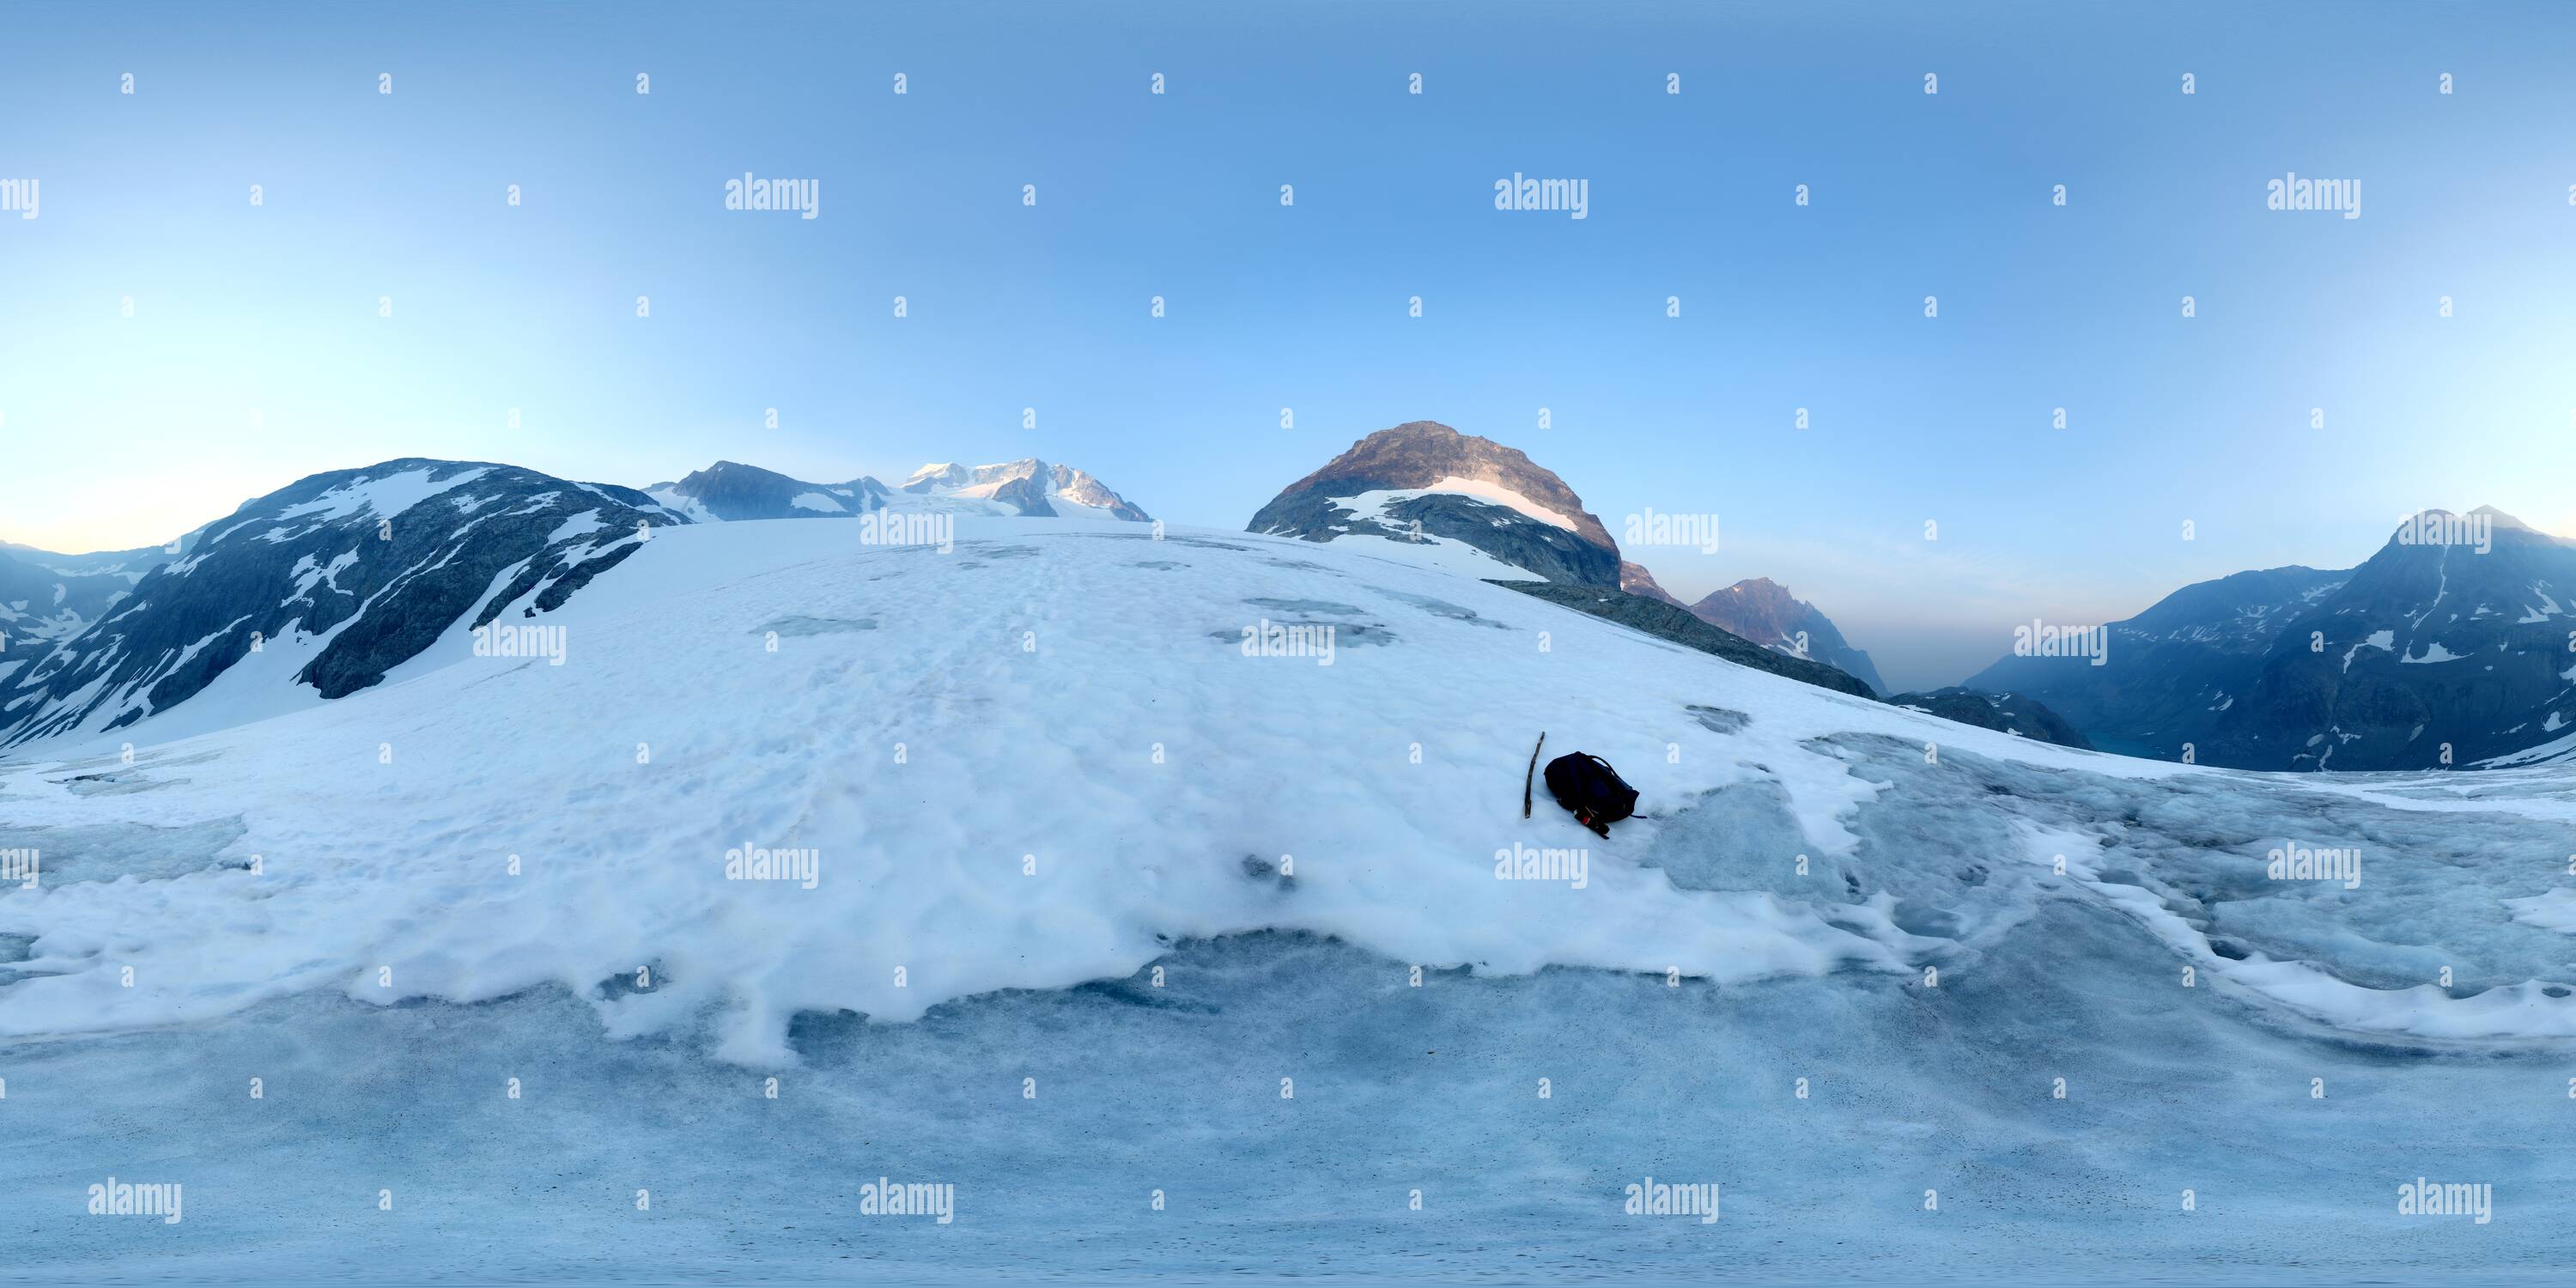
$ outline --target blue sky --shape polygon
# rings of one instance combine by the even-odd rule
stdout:
[[[0,218],[0,537],[59,549],[129,546],[175,534],[302,475],[405,455],[499,459],[580,478],[646,485],[726,457],[821,480],[1033,455],[1081,466],[1168,521],[1237,528],[1278,489],[1376,428],[1431,418],[1520,447],[1565,477],[1615,534],[1634,512],[1718,514],[1722,549],[1631,551],[1685,598],[1758,574],[1820,605],[1900,688],[1956,681],[2005,650],[2013,622],[2126,617],[2182,583],[2252,567],[2357,563],[2410,508],[2488,504],[2575,534],[2576,82],[2562,64],[2576,20],[2568,6],[1189,5],[255,7],[15,6],[0,11],[0,177],[41,181],[38,219]],[[742,174],[819,180],[820,218],[724,210],[723,181]],[[2360,181],[2362,217],[2265,209],[2265,182],[2289,173]],[[1513,173],[1587,180],[1588,217],[1493,209],[1493,181]]]

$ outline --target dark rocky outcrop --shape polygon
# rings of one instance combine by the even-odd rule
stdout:
[[[1867,653],[1848,644],[1833,622],[1811,604],[1796,598],[1785,588],[1766,578],[1751,578],[1714,592],[1688,607],[1693,614],[1736,635],[1792,655],[1820,661],[1864,681],[1874,693],[1885,693],[1885,685]]]
[[[2044,704],[2025,695],[1988,693],[1955,686],[1935,690],[1896,695],[1885,699],[1889,704],[1920,710],[1952,721],[2087,751],[2096,750],[2084,736]]]
[[[1492,583],[1599,617],[1758,670],[1861,698],[1873,697],[1866,684],[1834,668],[1757,645],[1703,621],[1681,607],[1613,589],[1557,583],[1497,580]]]
[[[1495,584],[1613,622],[1748,667],[1859,698],[1875,698],[1870,685],[1829,665],[1756,643],[1713,625],[1679,605],[1637,594],[1572,584],[1493,580]],[[1885,700],[1959,722],[2084,750],[2093,750],[2083,735],[2037,700],[2015,695],[1978,693],[1956,687],[1925,694],[1907,694]]]

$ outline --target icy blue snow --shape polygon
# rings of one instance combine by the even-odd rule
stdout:
[[[752,523],[665,534],[563,611],[573,664],[508,670],[458,649],[374,692],[162,746],[36,749],[0,766],[0,846],[44,853],[39,888],[0,887],[1,1277],[49,1280],[1261,1279],[2199,1281],[2558,1281],[2575,1256],[2573,940],[2544,915],[2576,849],[2569,774],[2539,770],[2333,780],[2188,770],[2029,744],[1748,672],[1501,589],[1378,556],[1248,537],[1158,543],[1154,568],[1081,526],[995,520],[974,532],[1033,552],[979,566],[852,546],[830,524]],[[1550,809],[1519,819],[1519,775],[1536,729],[1610,758],[1646,792],[1643,815],[1600,841]],[[1370,607],[1392,638],[1321,668],[1209,646],[1272,608],[1258,600]],[[817,890],[722,881],[726,845],[819,846]],[[1515,844],[1590,847],[1591,888],[1491,879],[1493,850]],[[184,1182],[186,1220],[87,1215],[89,1184]],[[2398,1215],[2399,1184],[2491,1183],[2494,1221]],[[2290,845],[2358,848],[2360,885],[2268,877],[2267,852]],[[1720,1220],[1626,1215],[1627,1185],[1719,1184]],[[955,1220],[860,1214],[862,1184],[953,1184]]]

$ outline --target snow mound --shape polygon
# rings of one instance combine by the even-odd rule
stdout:
[[[1981,968],[2002,934],[2049,909],[2077,906],[2123,917],[2181,971],[2284,1022],[2457,1041],[2515,1042],[2576,1035],[2563,936],[2510,915],[2553,875],[2463,864],[2504,836],[2537,852],[2569,852],[2570,802],[2548,777],[2485,774],[2467,798],[2443,775],[2373,776],[2334,786],[2092,755],[1966,727],[1755,672],[1520,594],[1345,546],[1094,521],[960,518],[952,550],[854,545],[841,525],[776,520],[665,529],[506,651],[449,639],[374,690],[281,716],[159,745],[146,721],[134,765],[27,748],[0,766],[0,848],[48,846],[44,881],[0,895],[0,934],[30,941],[0,987],[0,1035],[116,1032],[204,1019],[318,989],[369,1002],[490,1000],[553,984],[589,1000],[608,1035],[691,1034],[731,1062],[791,1065],[796,1017],[846,1011],[903,1022],[955,998],[1128,977],[1181,942],[1278,929],[1333,937],[1386,959],[1514,977],[1561,965],[1719,983],[1806,977],[1890,990]],[[1522,771],[1540,729],[1549,749],[1604,754],[1643,792],[1643,813],[1601,840],[1549,805],[1520,817]],[[2360,885],[2266,878],[2268,849],[2358,848]]]

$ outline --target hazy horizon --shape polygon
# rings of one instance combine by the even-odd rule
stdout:
[[[1958,681],[2024,620],[2116,621],[2186,584],[2253,568],[2356,564],[2412,509],[2495,505],[2547,530],[2576,531],[2576,509],[2550,483],[2576,466],[2576,383],[2560,357],[2576,320],[2570,169],[2544,123],[2576,117],[2576,88],[2551,61],[2565,11],[2528,5],[2448,10],[2438,31],[2400,11],[2323,5],[2103,7],[1470,9],[1439,4],[1229,12],[1145,3],[1095,15],[1032,7],[699,14],[647,4],[604,29],[580,9],[489,7],[451,15],[284,5],[247,13],[14,7],[0,35],[51,54],[0,83],[15,138],[0,178],[41,181],[39,217],[0,216],[0,430],[13,486],[0,537],[43,548],[120,549],[163,540],[300,476],[407,455],[483,459],[640,487],[728,457],[811,480],[1034,455],[1078,466],[1170,522],[1228,528],[1365,433],[1428,418],[1517,447],[1564,478],[1611,527],[1641,511],[1716,515],[1720,548],[1629,550],[1682,598],[1762,575],[1818,606],[1902,688]],[[2267,209],[2267,184],[2299,175],[2353,182],[2357,215]],[[1493,185],[1516,176],[1581,178],[1584,212],[1496,209]],[[812,184],[814,213],[725,209],[724,183],[752,175]]]
[[[1667,591],[1688,603],[1745,580],[1767,577],[1822,611],[1856,648],[1869,652],[1892,693],[1927,690],[1961,683],[2008,652],[2014,621],[1995,625],[1947,625],[1885,619],[1863,604],[1840,609],[1758,569],[1724,577],[1670,574],[1656,564],[1675,562],[1670,551],[1630,552],[1631,561],[1645,564]],[[282,480],[171,532],[125,543],[70,549],[41,545],[0,526],[0,543],[69,556],[146,547],[163,543],[227,516],[238,505],[316,474],[366,465],[337,465]],[[939,462],[925,461],[895,470],[826,466],[808,473],[774,470],[813,483],[839,483],[866,476],[897,486],[918,467]],[[725,458],[711,458],[685,469],[675,469],[651,479],[605,478],[596,471],[573,470],[559,477],[642,488],[676,480]],[[1126,499],[1169,523],[1240,531],[1241,522],[1205,521],[1168,515],[1150,498],[1122,492]],[[2348,569],[2366,560],[2378,545],[2342,556],[2291,560],[2291,564],[2326,570]],[[2124,620],[2190,583],[2177,583],[2103,620]],[[1080,461],[1056,460],[1039,450],[1027,454],[1088,470]],[[2476,506],[2425,506],[2466,512]],[[2255,569],[2232,569],[2194,582]],[[760,460],[737,462],[772,470]],[[1118,491],[1117,480],[1104,478],[1102,483]],[[1616,531],[1616,515],[1605,520]]]

